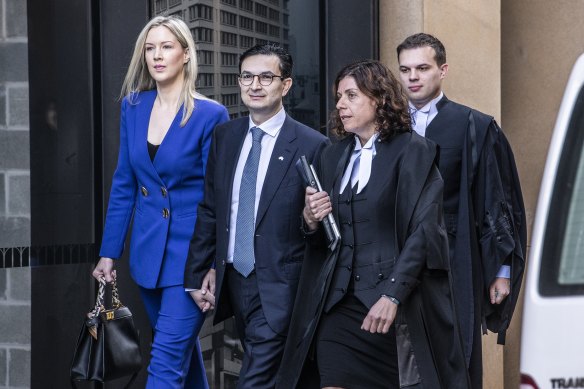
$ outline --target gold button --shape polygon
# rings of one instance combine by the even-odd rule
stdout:
[[[142,195],[145,197],[148,196],[148,192],[146,188],[143,185],[141,188]]]
[[[170,213],[168,209],[167,208],[163,208],[162,212],[162,216],[165,218],[168,218]]]
[[[161,187],[161,192],[163,197],[166,198],[168,193],[166,189],[167,188]]]

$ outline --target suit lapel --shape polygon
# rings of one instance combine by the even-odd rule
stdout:
[[[231,207],[232,199],[234,177],[243,144],[249,128],[249,120],[241,120],[241,121],[227,130],[224,139],[223,139],[225,143],[224,156],[231,157],[226,163],[224,177],[225,181],[223,187],[229,189],[226,198],[227,200],[226,207],[230,211],[226,213],[226,225],[230,224]]]
[[[325,191],[331,190],[332,191],[329,195],[333,204],[338,202],[340,187],[342,179],[345,169],[346,169],[355,146],[353,135],[341,141],[338,153],[331,157],[331,161],[338,161],[334,169],[334,174],[330,189],[325,187]],[[339,218],[337,206],[333,206],[334,217],[338,222]]]
[[[429,138],[434,140],[441,136],[440,129],[448,128],[450,99],[449,101],[445,95],[444,95],[442,99],[437,102],[436,106],[438,113],[431,122],[428,126],[426,130],[425,137]]]
[[[272,200],[290,167],[292,163],[297,150],[295,142],[296,138],[296,130],[287,116],[274,146],[263,186],[256,217],[256,227],[259,225]]]
[[[160,180],[160,176],[155,168],[153,163],[150,158],[147,141],[148,135],[148,128],[151,114],[156,96],[156,91],[147,91],[145,92],[141,92],[138,97],[138,101],[136,105],[134,126],[135,124],[133,152],[138,154],[137,160],[143,163],[144,168],[153,176]]]

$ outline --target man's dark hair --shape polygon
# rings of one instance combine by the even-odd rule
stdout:
[[[434,58],[438,66],[440,66],[446,63],[446,53],[444,45],[435,37],[429,34],[423,33],[417,33],[406,38],[397,48],[397,52],[398,60],[400,54],[402,50],[413,49],[427,46],[433,48],[435,52],[435,56]]]
[[[270,44],[265,44],[253,46],[242,54],[239,59],[239,70],[241,73],[241,67],[244,60],[249,57],[256,55],[274,55],[278,57],[280,63],[279,67],[281,72],[281,76],[287,78],[291,77],[292,75],[293,62],[292,57],[284,48],[275,44],[269,43]]]

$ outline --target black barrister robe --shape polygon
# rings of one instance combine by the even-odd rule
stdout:
[[[444,389],[469,388],[468,378],[453,306],[449,269],[447,237],[443,222],[442,203],[443,182],[434,163],[437,154],[435,145],[414,133],[404,133],[396,136],[408,138],[400,165],[395,209],[396,235],[386,237],[395,240],[399,252],[391,274],[377,293],[398,297],[401,302],[395,322],[398,347],[398,361],[401,385],[413,388]],[[307,246],[296,300],[284,355],[278,376],[276,388],[320,388],[311,347],[337,259],[338,249],[331,253],[326,246],[322,228],[316,233],[307,237]],[[334,205],[338,196],[338,187],[354,146],[353,137],[349,137],[323,150],[317,170],[324,188],[331,196]],[[384,166],[382,159],[397,157],[385,152],[388,140],[376,143],[377,153],[373,163],[378,166]],[[384,184],[369,181],[368,190],[374,190],[375,186]]]
[[[499,343],[504,343],[505,332],[508,327],[518,298],[525,265],[526,235],[525,211],[516,167],[512,151],[502,131],[492,117],[470,108],[451,101],[444,96],[437,104],[438,113],[426,130],[426,137],[437,143],[440,148],[439,168],[444,180],[444,212],[449,241],[455,301],[467,362],[473,354],[471,371],[480,373],[482,369],[480,335],[481,323],[490,330],[500,334]],[[511,293],[501,305],[490,304],[489,288],[503,264],[511,266]],[[474,385],[480,388],[481,374],[473,378]]]

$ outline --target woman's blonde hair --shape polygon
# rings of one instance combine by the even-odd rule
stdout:
[[[198,71],[197,58],[194,40],[188,27],[182,19],[174,16],[156,16],[147,23],[138,36],[128,70],[122,86],[121,98],[128,96],[129,103],[135,103],[134,99],[138,92],[146,90],[151,90],[156,87],[156,83],[149,73],[144,54],[146,38],[149,31],[153,28],[163,26],[169,29],[171,33],[175,36],[180,45],[189,52],[189,61],[184,64],[183,71],[184,78],[182,92],[178,102],[178,106],[184,106],[182,119],[180,125],[184,126],[189,119],[194,109],[194,98],[206,100],[210,100],[196,91],[195,87]]]

